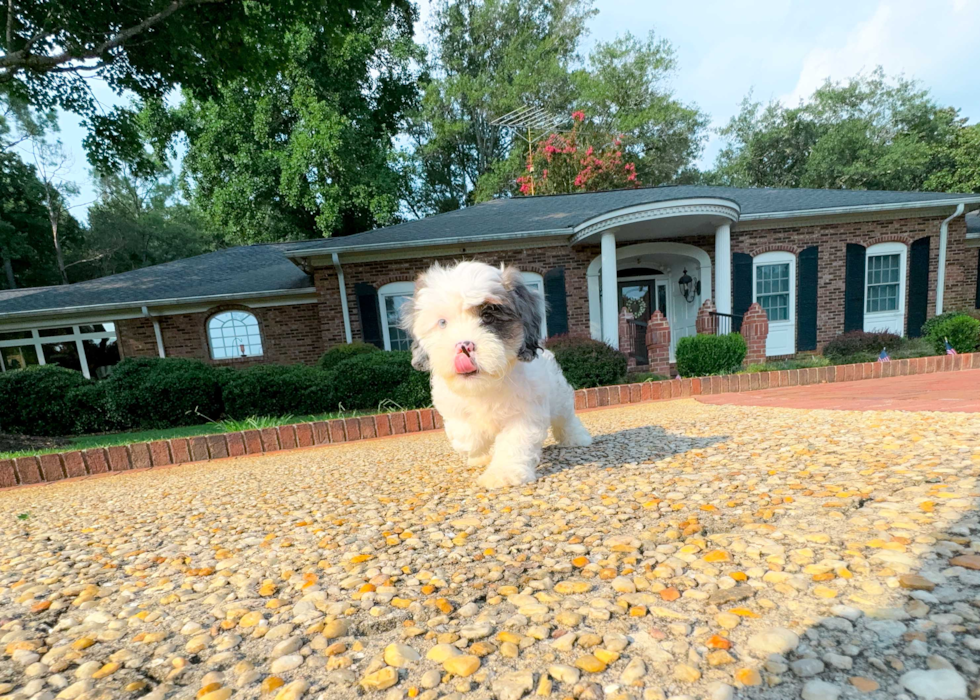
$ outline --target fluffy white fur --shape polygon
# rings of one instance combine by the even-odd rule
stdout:
[[[413,361],[417,368],[430,370],[434,406],[444,418],[446,433],[453,447],[472,466],[488,466],[477,482],[487,488],[533,482],[550,425],[556,440],[563,446],[588,446],[592,438],[574,413],[574,394],[551,352],[538,347],[537,329],[540,325],[540,303],[536,293],[525,286],[516,268],[499,269],[479,262],[462,262],[450,267],[433,266],[417,280],[414,299],[403,308],[403,326],[413,337]],[[476,372],[460,373],[456,365],[461,343]]]

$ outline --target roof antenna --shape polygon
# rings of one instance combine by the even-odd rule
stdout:
[[[533,157],[532,145],[550,132],[555,131],[566,120],[551,114],[541,107],[523,106],[499,117],[491,121],[492,125],[508,128],[512,130],[515,136],[525,141],[528,145],[527,167],[531,175],[531,195],[534,196]]]

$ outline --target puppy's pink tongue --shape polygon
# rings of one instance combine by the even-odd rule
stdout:
[[[455,356],[454,365],[456,373],[461,374],[468,374],[477,371],[477,368],[470,357],[464,353],[460,352]]]

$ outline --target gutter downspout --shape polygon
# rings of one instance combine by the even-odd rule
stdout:
[[[940,233],[937,284],[935,313],[937,316],[943,313],[946,259],[947,255],[948,225],[953,219],[963,214],[966,206],[961,202],[957,207],[953,214],[948,217],[941,223]]]
[[[335,251],[332,255],[333,264],[337,274],[339,287],[346,344],[352,344],[352,339],[351,326],[346,291],[344,274],[338,255]]]
[[[150,319],[153,325],[159,358],[164,358],[166,357],[162,334],[159,322],[156,318],[151,315],[147,306],[142,306],[142,312],[144,317]]]

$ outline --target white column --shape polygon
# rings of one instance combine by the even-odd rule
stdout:
[[[730,224],[726,223],[716,228],[715,241],[715,257],[714,266],[715,270],[714,301],[718,313],[732,314],[732,292],[731,241]]]
[[[611,232],[604,232],[601,236],[601,268],[602,276],[601,280],[602,298],[602,322],[603,340],[612,347],[618,349],[619,345],[618,330],[619,320],[616,248],[615,243],[615,234]]]

